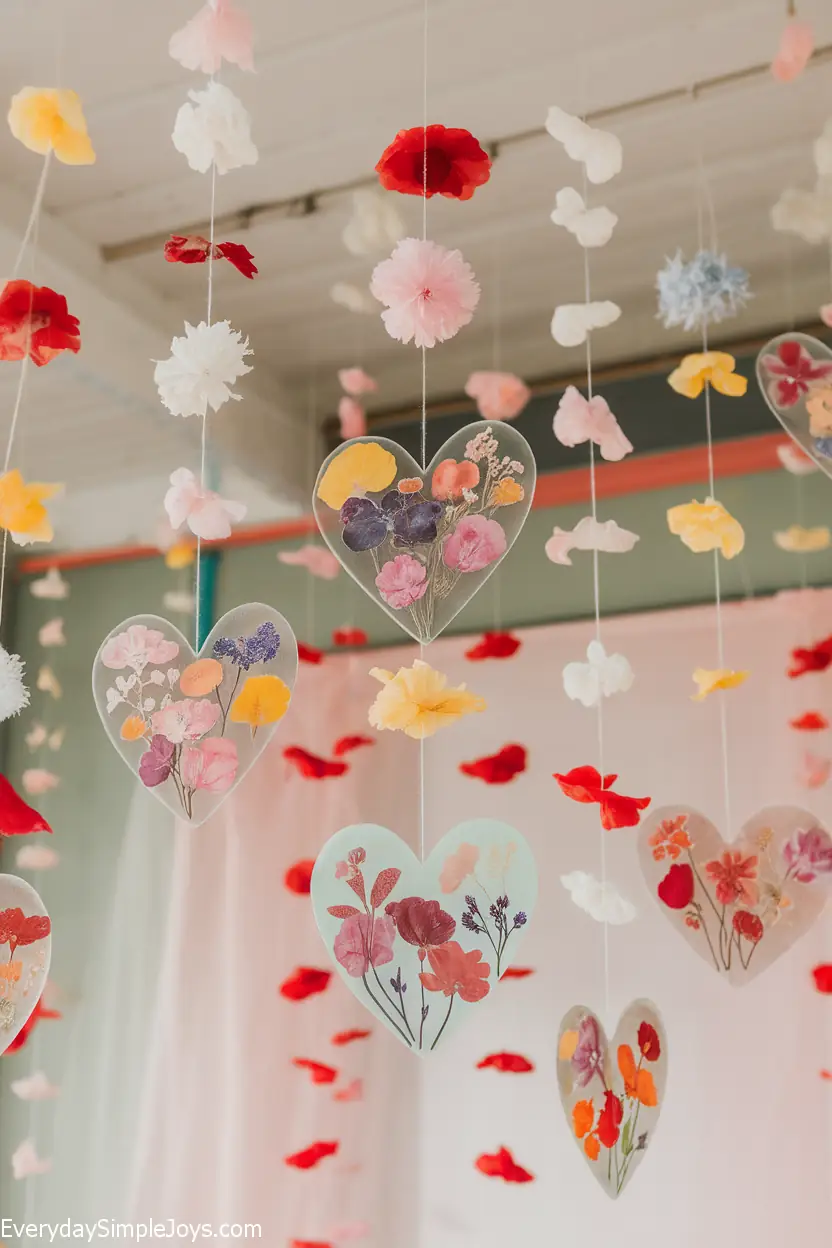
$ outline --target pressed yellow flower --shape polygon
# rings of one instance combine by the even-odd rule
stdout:
[[[496,484],[492,490],[487,505],[496,507],[514,504],[523,500],[524,496],[524,487],[511,477],[507,477]]]
[[[45,155],[51,150],[60,162],[70,165],[88,165],[95,162],[96,156],[89,137],[80,99],[74,91],[62,89],[48,89],[25,87],[13,97],[8,116],[9,126],[14,137],[30,150]]]
[[[339,510],[350,496],[379,492],[387,488],[395,478],[397,471],[396,459],[392,454],[377,443],[357,441],[347,447],[333,458],[320,481],[317,492],[319,499],[335,510]]]
[[[403,731],[412,738],[421,739],[432,735],[439,729],[455,722],[467,714],[486,710],[485,700],[468,692],[465,686],[448,687],[446,676],[421,660],[416,660],[411,668],[400,668],[396,674],[383,669],[372,668],[370,674],[384,685],[369,710],[369,722],[374,728]]]
[[[146,724],[142,717],[138,715],[131,715],[121,724],[120,735],[123,740],[130,742],[136,741],[144,737],[147,730]]]
[[[168,549],[165,555],[165,563],[168,568],[178,570],[191,566],[195,560],[195,544],[187,540],[180,540]]]
[[[744,683],[750,675],[750,671],[736,671],[728,669],[709,670],[698,667],[693,673],[693,679],[699,691],[690,698],[695,701],[702,701],[711,693],[715,691],[734,688]]]
[[[291,700],[291,692],[283,680],[274,674],[248,677],[241,691],[233,702],[229,716],[231,722],[249,724],[254,732],[259,727],[278,722],[285,714]]]
[[[668,509],[667,516],[670,532],[680,537],[685,545],[696,553],[719,549],[726,559],[732,559],[744,548],[745,536],[742,526],[722,505],[712,498],[707,498],[704,503],[693,502]]]
[[[27,485],[16,468],[0,476],[0,527],[8,531],[13,541],[20,545],[27,545],[35,541],[50,542],[54,533],[44,502],[58,494],[63,487],[57,484],[32,483]]]
[[[775,544],[782,550],[792,553],[811,553],[826,550],[832,543],[832,534],[828,526],[820,526],[809,528],[794,524],[784,531],[775,531],[773,536]]]
[[[563,1033],[560,1040],[558,1054],[559,1060],[570,1061],[577,1048],[579,1041],[579,1034],[577,1030],[568,1030]]]
[[[670,385],[677,393],[690,398],[698,398],[707,382],[721,394],[732,397],[740,397],[746,393],[748,383],[746,378],[735,373],[736,361],[730,354],[721,352],[708,352],[703,354],[692,354],[685,357],[677,369],[672,372],[668,379]]]

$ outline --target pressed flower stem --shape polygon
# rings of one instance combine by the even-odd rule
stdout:
[[[411,1038],[415,1040],[414,1036],[407,1019],[403,1004],[400,1009],[399,1004],[390,997],[380,979],[376,968],[371,960],[370,965],[375,979],[381,992],[385,999],[395,1012],[400,1015]]]
[[[399,999],[401,1014],[411,1038],[415,1041],[415,1037],[407,1018],[402,989],[400,986],[397,990],[397,995]],[[397,969],[397,983],[401,985],[401,970],[399,966]]]
[[[362,978],[365,988],[370,998],[386,1019],[396,1030],[408,1047],[412,1047],[411,1041],[395,1020],[387,1012],[381,1002],[379,1002],[373,994],[369,984],[365,973]]]
[[[687,854],[694,876],[715,915],[720,926],[720,955],[725,970],[730,969],[730,964],[726,966],[723,951],[724,921],[724,912],[721,916],[719,911],[702,879],[692,855],[691,849],[687,849]],[[713,946],[703,917],[702,924],[713,954]]]
[[[705,936],[716,968],[719,973],[720,966],[707,925],[702,908],[701,903],[695,903],[701,927]]]
[[[449,1020],[455,998],[455,993],[452,993],[447,1013],[441,1027],[434,1040],[431,1046],[431,1051],[433,1051],[442,1035]]]
[[[425,989],[420,975],[421,995],[421,1010],[419,1036],[419,1051],[423,1046],[423,1037],[424,1025],[427,1013],[427,1009],[425,1001]]]

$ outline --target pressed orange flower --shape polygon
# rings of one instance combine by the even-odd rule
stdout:
[[[182,540],[170,547],[165,555],[165,563],[168,568],[175,570],[181,570],[193,564],[195,560],[195,545],[192,541]]]
[[[675,818],[663,820],[656,831],[648,840],[648,844],[652,848],[654,860],[661,861],[666,857],[673,861],[680,857],[682,851],[693,847],[693,843],[686,831],[687,815],[681,815]]]
[[[702,701],[711,693],[716,691],[734,688],[744,683],[750,675],[750,671],[736,671],[729,669],[708,670],[701,668],[696,668],[692,677],[698,688],[698,692],[691,696],[691,700]]]
[[[184,669],[180,677],[180,689],[187,696],[201,697],[210,693],[222,683],[224,676],[224,671],[221,663],[215,659],[205,658],[194,662]]]
[[[584,1150],[586,1155],[590,1160],[595,1161],[598,1159],[600,1152],[600,1144],[596,1134],[589,1134],[584,1141]]]
[[[420,491],[423,487],[423,481],[420,477],[403,479],[398,482],[398,492],[404,494],[415,493]]]
[[[139,740],[144,737],[147,730],[147,725],[140,715],[131,715],[121,724],[120,735],[122,740],[132,742]]]
[[[488,502],[489,506],[499,507],[513,504],[522,501],[525,495],[524,487],[510,477],[506,477],[495,485],[491,492]]]
[[[670,532],[680,537],[685,545],[695,553],[699,553],[719,549],[726,559],[731,559],[741,552],[744,546],[745,536],[742,526],[719,502],[709,496],[704,503],[693,502],[667,509],[667,518]]]
[[[240,693],[233,702],[229,716],[231,722],[249,724],[254,732],[259,727],[279,721],[286,713],[291,697],[291,692],[283,680],[276,675],[265,675],[248,677]]]
[[[629,1098],[637,1100],[646,1107],[650,1108],[658,1105],[658,1096],[652,1075],[647,1069],[638,1069],[632,1050],[629,1045],[620,1045],[618,1051],[618,1066],[625,1083],[625,1093]]]
[[[721,352],[710,352],[702,354],[692,354],[685,357],[677,369],[672,372],[668,379],[670,386],[678,393],[685,397],[696,398],[700,395],[707,382],[721,394],[731,397],[740,397],[746,393],[748,383],[746,378],[735,373],[736,361],[730,354]]]
[[[421,660],[416,660],[411,668],[400,668],[396,674],[379,668],[372,668],[370,674],[384,685],[369,710],[369,723],[377,729],[398,730],[417,740],[433,735],[439,729],[455,722],[468,713],[486,710],[485,700],[468,692],[464,684],[457,687],[448,687],[446,676]]]
[[[72,90],[25,87],[12,98],[8,119],[13,136],[30,150],[43,155],[53,151],[58,160],[69,165],[86,165],[94,163],[96,158],[89,136],[79,96]]]
[[[572,1113],[575,1136],[579,1139],[583,1139],[592,1129],[595,1117],[594,1106],[592,1100],[581,1100],[574,1105]]]
[[[8,531],[13,541],[20,545],[27,545],[36,541],[51,542],[54,532],[46,509],[43,504],[60,492],[63,486],[55,484],[33,483],[26,485],[19,471],[14,469],[0,477],[0,527]]]
[[[338,511],[351,496],[380,492],[388,487],[396,477],[397,467],[395,457],[378,443],[358,441],[348,446],[333,458],[326,469],[318,486],[317,495],[325,504]]]

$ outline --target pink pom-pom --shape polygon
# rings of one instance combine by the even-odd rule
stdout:
[[[801,75],[812,56],[814,51],[814,37],[811,25],[803,21],[795,20],[788,23],[783,31],[778,52],[771,66],[772,74],[777,81],[785,83],[793,81]]]
[[[191,71],[212,75],[219,72],[223,59],[245,71],[254,71],[252,23],[247,13],[232,6],[231,0],[208,0],[204,7],[181,29],[170,38],[169,49],[170,56]]]
[[[451,251],[429,240],[408,238],[399,242],[389,259],[380,262],[374,270],[370,287],[372,295],[388,308],[381,316],[390,336],[404,343],[414,342],[417,347],[429,347],[451,338],[471,320],[480,296],[480,288],[471,269],[458,250]]]
[[[341,435],[344,440],[363,436],[367,431],[365,411],[356,400],[344,395],[339,402],[338,413],[340,424]]]

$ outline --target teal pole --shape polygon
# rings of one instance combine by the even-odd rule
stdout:
[[[199,626],[198,648],[202,647],[215,622],[216,610],[216,599],[217,575],[220,558],[220,553],[216,550],[210,550],[201,554],[200,582],[198,610]]]

